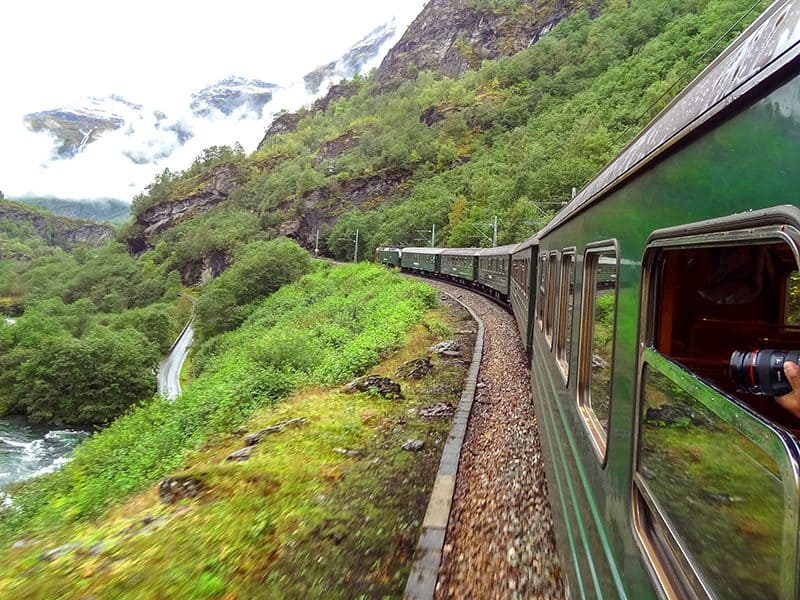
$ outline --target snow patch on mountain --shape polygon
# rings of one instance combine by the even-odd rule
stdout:
[[[377,65],[401,34],[411,15],[399,28],[395,20],[376,27],[338,58],[303,76],[299,73],[295,81],[271,83],[267,80],[234,75],[177,96],[173,94],[159,107],[160,100],[140,102],[133,93],[79,98],[54,108],[49,107],[17,117],[16,123],[6,115],[3,120],[6,134],[15,142],[0,148],[0,163],[7,166],[0,181],[0,189],[13,197],[48,196],[77,199],[114,198],[129,201],[166,168],[175,171],[187,168],[204,149],[211,146],[240,144],[248,152],[255,149],[275,116],[310,104],[342,79],[366,73]]]

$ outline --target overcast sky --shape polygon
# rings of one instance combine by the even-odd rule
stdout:
[[[306,72],[323,62],[335,58],[372,29],[395,15],[407,24],[421,10],[425,0],[289,0],[280,2],[237,0],[209,3],[181,0],[139,0],[132,2],[89,0],[27,0],[23,2],[4,2],[0,8],[4,57],[0,65],[4,90],[4,111],[9,100],[27,112],[44,109],[73,97],[118,93],[142,103],[160,103],[168,91],[192,91],[232,73],[279,82]]]
[[[0,119],[0,131],[6,151],[0,154],[0,189],[9,192],[24,193],[14,172],[28,172],[30,165],[12,165],[8,161],[23,160],[20,142],[15,153],[10,151],[22,134],[20,122],[25,113],[57,108],[79,102],[82,97],[118,94],[129,100],[166,111],[185,109],[188,94],[232,74],[278,83],[293,82],[312,69],[338,57],[372,29],[396,17],[398,27],[403,30],[421,10],[427,0],[312,0],[262,1],[228,0],[212,3],[181,0],[139,0],[132,2],[89,0],[27,0],[23,2],[4,2],[0,7],[3,58],[0,64],[3,92]],[[40,147],[49,140],[27,141]],[[30,191],[42,193],[32,184]],[[56,168],[66,172],[64,164]]]

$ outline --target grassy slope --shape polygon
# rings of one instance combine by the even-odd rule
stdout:
[[[436,381],[403,387],[408,400],[396,403],[367,395],[344,396],[317,386],[314,381],[337,383],[390,355],[379,370],[390,374],[400,361],[421,355],[423,348],[449,332],[440,315],[430,313],[409,339],[406,333],[436,298],[432,290],[371,265],[325,268],[274,294],[240,329],[228,334],[219,355],[209,361],[204,372],[175,404],[156,400],[130,413],[83,445],[64,470],[21,487],[14,493],[19,510],[4,513],[0,532],[6,548],[0,580],[0,595],[44,597],[68,583],[74,598],[91,591],[102,597],[157,597],[165,590],[189,590],[191,597],[212,597],[228,589],[252,598],[258,588],[267,597],[335,589],[398,594],[404,579],[447,424],[421,420],[408,409],[459,398],[463,366],[442,369]],[[250,462],[235,465],[221,460],[242,441],[230,433],[245,420],[250,430],[293,416],[307,416],[309,425],[266,439]],[[151,483],[177,467],[200,477],[209,488],[199,501],[168,508],[159,506]],[[308,318],[313,319],[316,332],[313,368],[290,370],[285,361],[265,350],[264,341],[276,335],[292,353],[292,326],[304,341]],[[280,371],[304,391],[285,403],[274,405],[289,389],[269,389],[275,382],[269,369]],[[39,558],[42,551],[75,541],[81,548],[49,564]],[[402,452],[398,446],[413,436],[431,442],[420,455]],[[331,451],[336,446],[364,451],[364,458],[353,458]],[[14,549],[8,545],[19,539],[34,540],[32,545]],[[161,518],[152,529],[141,524],[144,518]],[[396,318],[386,319],[387,308]]]

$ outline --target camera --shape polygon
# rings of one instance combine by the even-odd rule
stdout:
[[[749,352],[733,351],[730,360],[730,375],[740,391],[761,395],[780,396],[791,392],[792,388],[785,376],[783,366],[787,360],[800,365],[800,351],[796,350],[787,351],[781,350],[754,350]]]

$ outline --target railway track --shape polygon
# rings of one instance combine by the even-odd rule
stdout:
[[[513,318],[506,308],[476,291],[433,279],[425,278],[432,286],[453,296],[470,308],[484,323],[484,350],[480,366],[477,389],[460,457],[454,492],[434,598],[561,598],[565,595],[555,543],[552,520],[525,355]]]
[[[502,300],[491,294],[475,287],[470,286],[451,279],[442,279],[421,273],[408,274],[432,282],[438,282],[442,283],[471,292],[492,302],[504,310],[509,314],[513,314],[512,306],[507,302]]]

